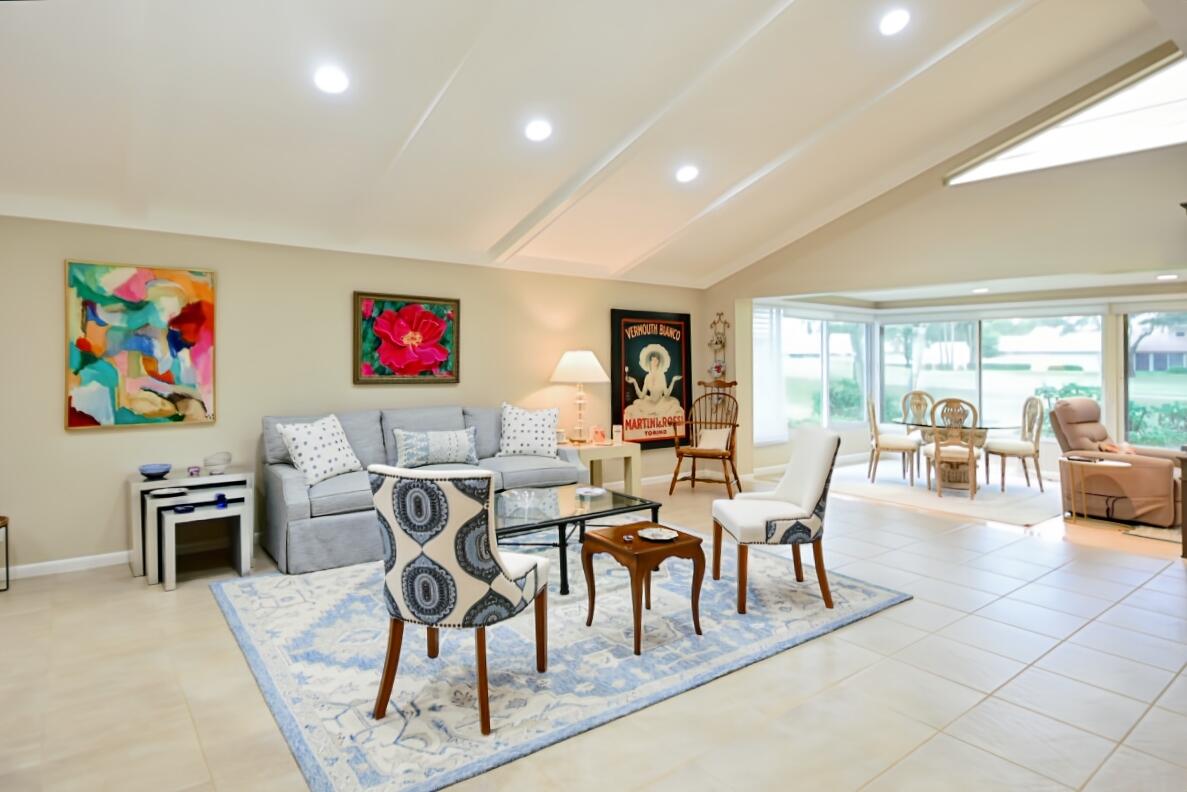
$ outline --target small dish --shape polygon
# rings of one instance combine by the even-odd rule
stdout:
[[[145,480],[159,480],[165,478],[171,470],[171,464],[159,463],[152,463],[139,466],[138,470]]]
[[[581,486],[576,488],[575,492],[578,497],[587,498],[594,498],[606,494],[607,490],[601,487],[589,486]]]
[[[188,489],[184,487],[167,487],[151,490],[148,493],[149,497],[167,497],[178,496],[188,494]]]
[[[669,542],[674,540],[679,536],[678,532],[670,528],[658,527],[650,527],[641,529],[637,532],[639,536],[650,541],[659,542]]]

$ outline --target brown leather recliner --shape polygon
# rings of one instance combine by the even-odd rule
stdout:
[[[1100,418],[1100,405],[1088,398],[1071,398],[1057,401],[1050,413],[1051,426],[1062,451],[1067,455],[1125,462],[1129,467],[1085,466],[1076,471],[1076,512],[1106,519],[1138,522],[1168,528],[1182,525],[1182,469],[1187,453],[1162,448],[1132,447],[1133,454],[1103,451],[1102,447],[1114,444]],[[1060,474],[1064,510],[1070,513],[1072,505],[1072,477],[1068,461],[1060,459]],[[1084,496],[1079,492],[1082,475]]]

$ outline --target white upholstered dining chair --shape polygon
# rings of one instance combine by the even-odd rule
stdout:
[[[378,514],[384,548],[384,598],[390,618],[387,652],[373,717],[384,718],[396,676],[405,623],[427,627],[428,657],[437,657],[439,628],[469,629],[475,631],[477,666],[477,690],[482,734],[491,732],[486,661],[486,627],[516,616],[534,602],[537,672],[545,672],[547,659],[547,590],[549,562],[543,557],[499,551],[496,543],[491,471],[422,471],[374,465],[369,467],[374,504]]]
[[[748,546],[752,544],[791,545],[797,582],[804,580],[800,551],[800,544],[811,544],[818,581],[826,608],[832,608],[833,604],[825,570],[821,540],[830,481],[840,443],[840,434],[824,429],[806,426],[797,428],[790,437],[791,455],[782,478],[773,491],[740,493],[732,500],[718,499],[713,502],[713,580],[720,580],[722,533],[728,533],[738,543],[737,584],[737,609],[740,614],[746,612]]]

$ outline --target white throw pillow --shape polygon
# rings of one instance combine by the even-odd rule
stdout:
[[[534,456],[557,457],[557,445],[556,432],[559,413],[556,408],[537,410],[528,410],[506,403],[502,404],[502,421],[499,456]]]
[[[701,431],[699,441],[697,447],[701,449],[710,450],[727,450],[729,440],[730,428],[722,428],[706,429]]]
[[[277,428],[288,450],[295,467],[304,474],[308,486],[312,486],[322,481],[344,473],[362,470],[361,463],[350,445],[339,419],[332,414],[311,423],[277,424]]]
[[[459,463],[474,465],[478,464],[476,444],[476,427],[469,427],[463,430],[415,432],[396,428],[392,430],[396,441],[397,456],[396,467],[413,468],[436,464]]]

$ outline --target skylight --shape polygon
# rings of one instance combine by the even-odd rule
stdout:
[[[1187,142],[1187,59],[1181,59],[1046,129],[949,178],[948,183],[954,185],[1173,145]]]

